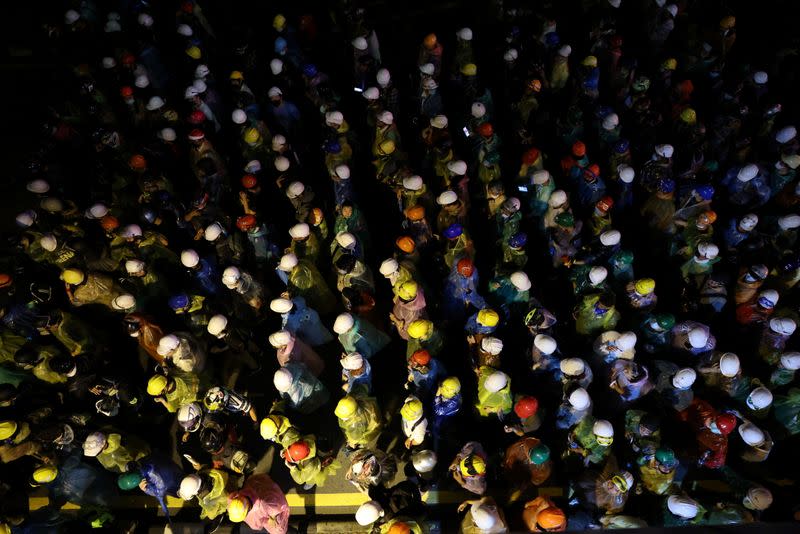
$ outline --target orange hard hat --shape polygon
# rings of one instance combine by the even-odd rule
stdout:
[[[313,225],[317,225],[324,221],[324,216],[323,212],[320,208],[316,207],[311,210],[309,217],[309,222]]]
[[[427,365],[430,363],[431,357],[430,353],[426,349],[422,349],[414,352],[411,357],[411,362],[421,366]]]
[[[387,534],[411,534],[410,526],[406,522],[398,521],[391,526],[387,532]]]
[[[414,252],[416,246],[414,241],[412,237],[406,236],[402,236],[396,239],[396,246],[402,251],[409,254]]]
[[[102,217],[100,221],[101,226],[106,232],[110,232],[114,230],[119,227],[119,222],[117,218],[111,215],[107,215]]]
[[[136,154],[130,157],[129,164],[130,168],[134,170],[142,170],[146,169],[147,163],[146,165],[146,160],[144,156],[140,154]]]
[[[556,507],[549,507],[538,513],[537,522],[540,527],[548,530],[557,529],[565,526],[566,520],[564,512],[560,509]]]
[[[528,88],[533,91],[536,92],[540,92],[542,87],[542,85],[541,81],[537,79],[534,79],[528,82]]]
[[[425,210],[423,206],[419,205],[414,206],[410,207],[405,210],[405,214],[408,219],[412,221],[417,221],[422,220],[425,216]]]
[[[302,460],[308,457],[310,453],[310,449],[308,444],[304,441],[300,440],[290,445],[287,449],[287,455],[289,460],[293,462],[297,462]]]
[[[540,152],[537,148],[533,147],[524,152],[522,156],[522,162],[527,165],[531,165],[537,161],[540,156]]]
[[[258,180],[253,174],[247,174],[242,177],[241,182],[242,186],[247,189],[251,189],[255,188],[258,184]]]
[[[494,134],[492,123],[486,122],[479,126],[477,130],[480,135],[484,137],[490,137]]]
[[[576,141],[572,146],[572,154],[578,157],[583,157],[586,153],[586,148],[585,144],[581,141]]]
[[[470,277],[474,272],[474,264],[469,258],[463,258],[458,261],[457,266],[457,270],[462,276],[466,277]]]
[[[9,274],[5,273],[0,273],[0,288],[6,287],[10,285],[12,282],[12,278]]]
[[[120,90],[120,95],[124,98],[129,98],[134,95],[133,94],[133,88],[129,86],[123,86]]]
[[[434,48],[437,44],[438,42],[437,37],[434,33],[430,33],[432,34],[429,34],[424,38],[423,43],[425,47],[426,48],[430,50]]]

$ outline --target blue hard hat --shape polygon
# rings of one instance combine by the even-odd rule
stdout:
[[[463,228],[461,224],[455,223],[446,228],[444,232],[444,236],[448,239],[455,239],[463,234]]]
[[[313,77],[317,75],[318,71],[317,67],[313,64],[307,64],[303,66],[303,75],[307,76],[308,77]]]
[[[521,248],[525,246],[527,242],[527,234],[520,232],[515,234],[510,237],[508,243],[510,247],[515,248]]]
[[[328,141],[327,143],[326,141],[324,148],[326,152],[330,153],[337,154],[341,152],[341,145],[336,141]]]
[[[545,35],[545,45],[548,47],[557,47],[560,43],[560,39],[559,35],[555,32],[550,32]]]
[[[615,152],[619,154],[622,154],[629,150],[630,144],[629,140],[621,138],[615,142],[613,147]]]
[[[175,311],[182,309],[188,306],[190,301],[188,296],[184,293],[180,293],[170,297],[168,300],[168,304],[171,309]]]
[[[702,185],[695,188],[696,193],[704,200],[707,201],[712,199],[714,194],[714,187],[710,185]]]
[[[662,179],[658,181],[657,187],[660,192],[665,193],[672,193],[675,189],[675,181],[670,179]]]
[[[274,43],[274,49],[275,53],[280,53],[287,49],[288,45],[287,40],[282,37],[277,37]]]
[[[141,212],[141,216],[142,220],[148,223],[152,224],[156,220],[157,216],[156,211],[151,208],[144,208]]]

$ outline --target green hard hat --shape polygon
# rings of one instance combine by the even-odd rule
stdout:
[[[555,223],[563,227],[569,227],[574,226],[575,223],[573,214],[569,212],[562,212],[555,217]]]
[[[634,256],[632,252],[628,250],[624,250],[617,254],[614,260],[616,264],[625,265],[630,264],[634,261]]]
[[[675,454],[671,449],[667,448],[660,448],[655,451],[655,457],[658,462],[665,465],[670,465],[674,464],[675,460]]]
[[[118,487],[123,490],[130,490],[138,486],[143,478],[138,472],[128,472],[130,473],[125,473],[119,476],[117,480]]]
[[[659,314],[655,316],[656,321],[662,329],[667,330],[672,329],[675,324],[675,319],[674,315],[667,313]]]
[[[545,444],[541,443],[529,450],[529,458],[532,463],[536,465],[540,465],[547,461],[550,457],[550,450]]]

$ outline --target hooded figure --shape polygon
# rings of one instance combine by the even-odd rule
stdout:
[[[325,386],[301,363],[289,362],[276,372],[273,381],[282,398],[286,399],[291,407],[301,413],[312,413],[329,400],[329,393]]]
[[[305,299],[299,295],[291,299],[276,299],[270,304],[270,308],[281,314],[282,327],[301,339],[306,343],[314,347],[323,345],[333,340],[333,336],[321,321],[318,312],[307,305]]]

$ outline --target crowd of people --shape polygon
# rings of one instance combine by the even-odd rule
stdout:
[[[0,265],[0,533],[79,532],[105,527],[132,533],[138,524],[120,513],[124,499],[142,493],[158,500],[170,526],[167,495],[188,501],[180,517],[204,520],[209,533],[228,522],[275,534],[292,531],[285,492],[312,493],[335,478],[366,495],[354,518],[362,532],[421,534],[435,521],[467,534],[789,521],[796,517],[796,449],[800,427],[797,345],[800,205],[800,141],[772,81],[781,67],[746,63],[737,40],[737,14],[709,1],[604,0],[511,7],[488,1],[484,18],[454,31],[423,25],[403,42],[379,42],[387,21],[343,0],[319,10],[272,9],[267,19],[241,12],[233,24],[225,3],[76,2],[42,25],[59,67],[57,91],[42,102],[42,129],[17,176],[23,199]],[[463,491],[461,505],[425,505],[432,490]],[[50,505],[29,511],[29,496],[45,494]]]

